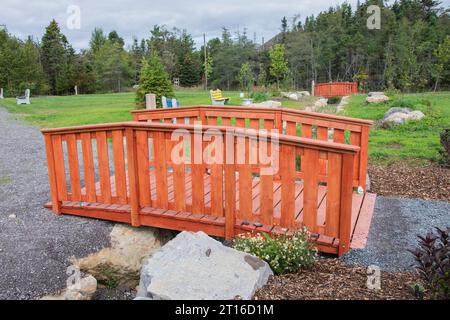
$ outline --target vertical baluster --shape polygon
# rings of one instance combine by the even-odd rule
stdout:
[[[223,161],[224,159],[223,154],[215,154],[216,161],[211,165],[211,202],[211,214],[215,216],[223,216],[224,213],[223,208]],[[214,136],[212,139],[218,139],[209,144],[209,148],[212,148],[215,144],[215,151],[216,153],[223,147],[223,138]],[[222,146],[219,146],[219,143],[222,144]]]
[[[334,153],[328,152],[328,169],[327,196],[326,211],[325,234],[328,236],[337,238],[339,235],[339,223],[340,201],[341,184],[342,156],[341,154]]]
[[[156,187],[157,198],[156,202],[158,207],[164,209],[168,209],[168,194],[167,171],[166,153],[165,146],[166,148],[165,137],[165,132],[153,132],[153,142],[155,165]]]
[[[83,160],[84,174],[86,194],[86,199],[88,202],[95,203],[97,200],[95,181],[95,170],[94,163],[92,146],[91,133],[81,133],[82,147]]]
[[[106,131],[97,131],[96,134],[97,147],[100,182],[102,202],[106,204],[111,204],[111,192],[110,171],[109,167],[108,146]]]
[[[127,204],[127,190],[125,168],[124,150],[123,137],[123,130],[113,130],[112,133],[113,147],[114,169],[116,192],[118,199],[119,204]]]
[[[194,214],[204,214],[204,180],[205,166],[203,160],[203,152],[202,133],[194,133],[191,139],[191,152],[192,166],[191,164],[192,172],[192,210]]]
[[[328,139],[328,128],[319,126],[317,129],[317,139],[320,140],[327,141]],[[327,161],[323,159],[319,159],[319,173],[322,175],[326,175],[327,171]]]
[[[244,152],[241,163],[238,163],[239,179],[239,212],[240,218],[249,221],[251,221],[253,217],[252,206],[252,171],[250,163],[250,137],[241,137],[238,141],[239,145],[245,147]]]
[[[186,160],[185,154],[186,146],[185,141],[187,137],[183,137],[178,141],[173,141],[171,150],[178,144],[182,147],[179,149],[182,153],[178,155],[180,158],[180,163],[173,163],[173,175],[174,199],[175,205],[174,203],[175,210],[186,211],[186,179],[185,158]]]
[[[139,191],[139,202],[141,207],[152,206],[151,191],[150,179],[149,172],[149,154],[148,131],[136,131],[136,145],[137,167],[138,177]]]
[[[339,143],[344,143],[345,141],[345,135],[344,130],[335,128],[334,131],[333,138],[334,142]]]
[[[67,201],[68,199],[67,195],[66,174],[64,164],[64,158],[62,144],[62,139],[61,135],[52,135],[52,141],[54,152],[55,169],[56,175],[58,194],[58,199],[61,201]]]
[[[304,175],[304,213],[303,224],[307,227],[310,232],[317,232],[317,210],[318,205],[317,201],[318,197],[318,192],[319,156],[319,151],[317,150],[305,148],[304,151],[304,155],[302,158],[302,164]]]
[[[296,150],[295,146],[283,145],[281,147],[280,171],[281,179],[281,227],[290,228],[294,226],[295,193],[296,163]]]
[[[260,163],[261,176],[260,177],[261,180],[260,185],[260,209],[261,223],[271,226],[273,223],[273,181],[274,179],[273,174],[264,173],[262,169],[266,167],[268,170],[267,165]],[[267,156],[272,153],[270,141],[267,141]],[[261,150],[261,142],[259,147]]]
[[[69,170],[70,181],[72,197],[72,201],[78,201],[78,202],[82,201],[81,197],[80,174],[78,159],[78,155],[76,135],[74,134],[67,134],[66,136],[68,156]]]

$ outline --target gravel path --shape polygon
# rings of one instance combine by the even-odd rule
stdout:
[[[417,243],[417,235],[424,235],[430,231],[435,227],[445,228],[450,226],[450,203],[439,201],[430,201],[411,199],[378,196],[367,245],[365,249],[357,250],[352,250],[350,253],[343,257],[344,261],[363,266],[375,265],[386,271],[400,271],[413,270],[412,266],[414,262],[412,255],[406,249],[413,249]]]
[[[113,227],[113,223],[67,216],[56,216],[42,206],[49,198],[47,170],[43,138],[37,128],[28,126],[0,107],[0,268],[0,299],[35,299],[47,294],[51,294],[65,287],[67,277],[66,270],[70,264],[68,260],[71,256],[81,257],[97,251],[109,244],[109,235]]]

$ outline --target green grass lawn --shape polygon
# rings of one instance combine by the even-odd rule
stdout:
[[[349,104],[342,115],[366,119],[381,120],[386,112],[392,107],[407,107],[416,110],[422,111],[426,116],[423,120],[410,122],[403,125],[399,125],[389,129],[384,129],[377,126],[371,129],[369,148],[369,155],[372,162],[388,163],[392,161],[417,160],[424,160],[439,161],[440,139],[440,134],[444,128],[450,128],[450,92],[444,92],[442,93],[432,93],[416,94],[398,95],[391,97],[391,101],[387,103],[375,104],[365,104],[366,95],[358,95],[351,98]]]
[[[365,101],[366,95],[353,96],[343,114],[347,116],[366,119],[378,120],[382,119],[385,112],[393,106],[404,106],[424,112],[427,116],[423,121],[413,122],[390,129],[384,129],[376,127],[371,129],[369,155],[372,162],[384,162],[410,159],[428,160],[435,161],[439,159],[439,152],[440,146],[439,135],[442,130],[450,127],[450,92],[440,93],[412,94],[394,96],[389,103],[367,105]],[[36,126],[52,128],[77,125],[127,121],[131,120],[130,111],[134,109],[134,93],[122,93],[118,94],[103,94],[57,97],[40,97],[32,98],[32,105],[17,106],[15,100],[11,98],[0,100],[0,106],[5,107],[9,112],[14,113]],[[175,93],[182,106],[210,104],[209,92],[197,90],[182,90]],[[311,97],[300,102],[283,100],[282,104],[286,107],[301,109],[313,103],[315,98]],[[239,92],[224,92],[224,95],[231,98],[230,105],[240,105]]]

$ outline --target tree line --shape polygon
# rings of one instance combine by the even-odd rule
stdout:
[[[361,90],[374,90],[395,89],[404,91],[447,90],[450,86],[450,25],[449,10],[444,10],[439,2],[434,0],[399,0],[390,5],[381,0],[368,0],[363,3],[358,2],[355,10],[347,3],[333,7],[314,16],[309,16],[302,20],[297,15],[289,22],[285,16],[282,20],[280,31],[276,37],[263,45],[251,40],[246,31],[233,33],[224,28],[221,36],[208,41],[205,47],[196,48],[193,38],[186,30],[169,29],[165,26],[154,26],[146,39],[136,39],[126,48],[124,40],[115,30],[108,33],[97,27],[92,33],[88,48],[76,52],[61,31],[56,21],[51,21],[41,40],[31,39],[22,40],[0,29],[0,85],[10,95],[17,95],[29,87],[34,94],[66,95],[73,94],[75,85],[80,93],[119,92],[139,84],[143,68],[160,61],[169,80],[178,79],[181,86],[190,87],[203,85],[207,74],[209,87],[225,89],[239,88],[248,90],[251,85],[288,89],[310,89],[311,82],[348,81],[358,81]],[[381,7],[381,27],[378,31],[367,28],[368,8],[372,3]]]

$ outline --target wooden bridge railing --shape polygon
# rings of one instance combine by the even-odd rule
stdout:
[[[157,123],[127,122],[54,129],[44,129],[53,211],[58,214],[63,213],[84,214],[71,211],[64,212],[64,203],[70,202],[82,205],[86,203],[118,212],[103,211],[94,217],[103,219],[130,223],[134,226],[144,225],[179,230],[203,230],[209,234],[229,238],[235,235],[252,229],[252,222],[262,223],[260,230],[283,229],[293,229],[305,226],[312,232],[331,240],[327,251],[342,254],[349,250],[351,231],[351,218],[354,163],[360,147],[344,144],[285,135],[278,135],[278,144],[269,144],[269,155],[280,154],[279,169],[270,174],[262,172],[268,165],[261,158],[259,153],[264,139],[275,142],[275,136],[254,130],[219,126],[204,126],[199,129],[192,125]],[[218,156],[216,152],[203,156],[212,145],[223,148],[225,152],[221,157],[226,161],[208,161],[209,157]],[[155,216],[155,209],[172,210],[165,213],[163,218]],[[197,118],[199,109],[194,108],[191,114],[185,113],[183,117]],[[328,191],[323,205],[317,206],[325,187]],[[244,118],[254,114],[239,114],[238,121],[242,126]],[[303,183],[299,184],[298,172],[301,161]],[[271,127],[275,125],[269,114],[260,116],[269,121]],[[287,131],[291,133],[294,129],[288,117]],[[188,161],[174,161],[174,155],[179,155]],[[302,196],[297,198],[297,188],[303,188]],[[207,117],[213,117],[206,109],[200,108]],[[201,148],[191,148],[199,140]],[[166,115],[171,118],[176,116],[177,112]],[[321,182],[324,178],[327,182],[326,187]],[[175,216],[173,220],[167,219],[171,214]],[[332,243],[337,250],[330,249]],[[326,169],[322,171],[323,162]]]
[[[359,93],[358,92],[358,84],[355,82],[332,82],[328,83],[324,83],[316,84],[314,88],[314,96],[321,96],[327,98],[337,96],[345,96]]]
[[[225,126],[246,127],[257,129],[277,129],[279,133],[288,135],[347,144],[358,146],[360,150],[355,157],[353,186],[366,189],[368,154],[369,131],[372,121],[332,115],[281,108],[229,107],[195,106],[191,107],[132,111],[133,120],[142,122],[189,123],[199,121],[204,125],[215,125],[220,124]],[[319,168],[321,180],[326,183],[326,177],[323,173],[327,170],[325,161],[320,161]],[[297,174],[302,178],[303,167]]]

